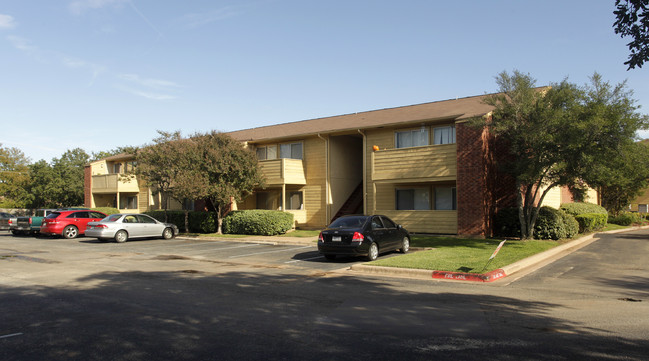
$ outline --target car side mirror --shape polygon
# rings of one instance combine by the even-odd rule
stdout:
[[[397,230],[398,228],[399,230],[403,228],[401,224],[398,224],[397,226]]]

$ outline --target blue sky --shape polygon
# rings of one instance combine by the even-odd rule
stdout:
[[[212,130],[228,131],[267,125],[470,96],[498,90],[493,77],[503,71],[519,70],[531,74],[541,86],[564,79],[583,85],[595,71],[614,84],[626,79],[644,113],[649,113],[649,67],[626,71],[627,39],[621,39],[612,31],[614,0],[529,1],[335,0],[234,0],[0,0],[0,125],[0,142],[5,147],[17,147],[33,160],[57,158],[68,149],[80,147],[89,153],[151,142],[157,130],[181,130],[184,135]]]

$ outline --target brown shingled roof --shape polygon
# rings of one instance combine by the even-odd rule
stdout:
[[[228,132],[227,134],[240,141],[257,141],[315,134],[321,134],[371,128],[415,122],[440,119],[464,120],[472,117],[485,115],[494,108],[483,103],[485,95],[470,97],[392,108],[300,121]]]

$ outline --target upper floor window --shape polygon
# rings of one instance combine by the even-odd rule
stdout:
[[[122,173],[122,163],[114,163],[113,166],[113,173],[118,174]]]
[[[429,145],[429,133],[428,128],[424,127],[419,129],[403,131],[399,131],[395,133],[395,148],[403,148]]]
[[[302,145],[301,141],[297,143],[292,143],[280,144],[280,158],[303,159]]]
[[[277,146],[275,145],[267,145],[269,146],[265,146],[257,147],[256,151],[258,160],[265,160],[276,159],[277,157]]]
[[[434,128],[434,144],[452,144],[456,143],[456,139],[455,126],[446,126],[442,127],[438,127]]]

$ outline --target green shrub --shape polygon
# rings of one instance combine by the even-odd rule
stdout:
[[[194,211],[190,211],[188,215],[189,232],[196,233],[215,233],[217,230],[217,216],[215,212]],[[185,212],[180,210],[174,210],[172,211],[167,211],[168,221],[166,222],[175,224],[181,232],[185,232]],[[165,217],[164,214],[164,210],[157,210],[155,211],[148,211],[143,213],[151,216],[159,221],[164,222]]]
[[[618,216],[612,217],[607,222],[623,226],[629,226],[635,223],[640,223],[642,220],[642,216],[638,213],[625,212],[621,212]]]
[[[590,203],[576,202],[578,203],[565,203],[560,206],[560,209],[574,216],[582,214],[590,214],[595,213],[608,215],[607,210],[603,207],[596,204]]]
[[[565,229],[566,233],[565,234],[565,238],[572,238],[580,233],[580,224],[577,220],[576,217],[564,211],[560,210],[562,216]],[[604,226],[606,223],[604,221]]]
[[[602,229],[606,226],[608,216],[604,214],[598,213],[586,213],[575,216],[575,218],[579,224],[579,229],[580,233],[590,232]]]
[[[293,228],[293,214],[281,211],[263,210],[244,210],[242,211],[232,211],[223,219],[223,233],[230,234],[241,234],[264,235],[270,236],[284,233]]]
[[[110,207],[97,207],[91,209],[97,211],[104,213],[108,215],[117,214],[121,212],[116,208]]]
[[[557,240],[568,237],[568,231],[564,221],[563,211],[546,206],[543,206],[539,211],[534,230],[534,238],[539,239],[548,239]]]

